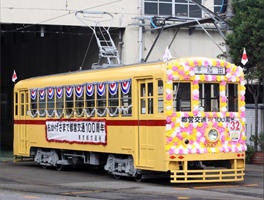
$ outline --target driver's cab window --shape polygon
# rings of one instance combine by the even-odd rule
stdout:
[[[173,111],[191,111],[191,84],[189,83],[174,82],[173,85]]]

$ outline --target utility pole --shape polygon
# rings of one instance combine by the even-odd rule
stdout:
[[[226,17],[227,22],[233,15],[232,5],[232,1],[227,1]],[[227,59],[230,63],[231,62],[231,58],[229,52],[229,47],[225,42],[226,52],[226,61]],[[232,31],[231,29],[227,29],[226,31],[226,35],[230,34]]]

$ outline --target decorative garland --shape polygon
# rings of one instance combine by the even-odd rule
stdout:
[[[83,95],[83,86],[76,86],[75,89],[75,93],[78,98],[82,97]]]
[[[35,101],[34,100],[36,99],[37,93],[37,89],[31,89],[30,92],[31,90],[30,94],[31,92],[31,100]]]
[[[54,89],[52,88],[47,88],[48,94],[48,98],[49,100],[53,99],[54,95]]]
[[[97,93],[99,96],[103,96],[105,92],[105,83],[100,83],[98,84],[97,85]]]
[[[166,91],[166,97],[165,106],[167,118],[166,133],[167,144],[166,145],[166,150],[169,155],[190,154],[212,153],[219,152],[243,152],[246,150],[245,121],[245,82],[242,68],[221,60],[201,59],[186,59],[185,61],[179,62],[172,61],[167,64],[167,84],[165,85]],[[204,82],[212,82],[216,81],[220,82],[220,112],[203,112],[199,111],[199,81]],[[192,82],[192,112],[173,112],[173,100],[172,96],[173,90],[172,85],[173,81],[180,81],[183,80],[188,80]],[[236,83],[240,83],[238,90],[240,93],[240,97],[239,101],[240,109],[238,113],[231,112],[227,112],[227,100],[225,90],[227,82]],[[237,119],[242,126],[240,135],[237,141],[232,141],[228,129],[229,122],[207,121],[203,119],[210,118],[222,118],[224,117]],[[195,75],[195,67],[201,67],[200,66],[226,68],[226,75]],[[205,131],[212,128],[216,129],[220,133],[219,140],[215,143],[210,145],[206,138]],[[192,123],[186,121],[182,122],[182,119],[187,119],[192,120]],[[189,143],[187,144],[184,142],[188,139]]]
[[[40,89],[39,92],[39,96],[40,100],[45,100],[45,90],[44,89]]]
[[[94,92],[94,84],[87,84],[86,87],[86,93],[89,97],[92,96],[93,96]]]
[[[67,86],[66,89],[66,95],[69,99],[72,95],[73,93],[73,87],[69,86]]]
[[[109,88],[109,93],[113,96],[117,94],[118,86],[118,82],[113,82],[108,84]]]
[[[63,95],[63,88],[62,87],[58,87],[56,90],[57,96],[57,98],[61,99]]]

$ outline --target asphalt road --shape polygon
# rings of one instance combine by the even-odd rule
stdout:
[[[31,162],[22,162],[0,161],[0,200],[19,200],[30,199],[49,200],[53,199],[60,200],[83,199],[107,199],[111,200],[124,199],[150,200],[163,199],[167,200],[178,199],[205,200],[224,199],[241,200],[248,199],[263,200],[263,166],[252,165],[248,165],[246,169],[246,176],[244,182],[234,183],[210,183],[188,184],[171,184],[168,179],[162,179],[160,178],[144,180],[143,182],[137,182],[129,178],[122,178],[118,180],[114,179],[101,170],[92,168],[72,169],[65,171],[57,171],[54,169],[44,169]]]

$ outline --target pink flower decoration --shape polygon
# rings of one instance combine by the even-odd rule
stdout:
[[[226,71],[228,73],[232,70],[229,68],[227,68]]]
[[[194,95],[193,98],[193,100],[199,100],[199,96],[198,95]]]
[[[179,155],[180,153],[182,156],[183,152],[183,149],[180,149],[179,151]]]
[[[220,63],[217,59],[216,66],[220,66]]]
[[[172,116],[174,117],[178,116],[176,114],[176,112],[173,112]]]
[[[221,102],[223,102],[223,103],[227,101],[227,97],[226,96],[222,96],[221,98]]]
[[[173,75],[171,74],[169,74],[168,77],[169,80],[172,80],[173,79]]]
[[[207,118],[211,115],[209,113],[205,113],[205,115]]]
[[[198,63],[195,59],[194,61],[194,65],[197,66],[198,64]]]
[[[216,122],[214,122],[213,125],[214,128],[217,128],[218,127],[218,123]]]
[[[195,141],[191,140],[188,142],[192,145],[194,142]]]
[[[189,66],[189,63],[187,62],[184,63],[186,64],[184,65]]]
[[[204,66],[208,66],[209,64],[207,60],[204,61]]]
[[[213,112],[213,117],[217,117],[217,116],[216,112]]]
[[[174,66],[172,68],[173,71],[177,71],[178,69],[178,67]]]
[[[226,81],[222,81],[220,84],[223,86],[226,85]]]
[[[232,112],[230,112],[230,117],[233,118],[234,118],[234,113]]]
[[[171,156],[174,152],[174,151],[171,147],[168,152]]]
[[[199,149],[200,148],[196,148],[196,153],[199,154],[201,153]]]
[[[198,85],[199,81],[197,80],[193,80],[193,84],[196,85]]]
[[[180,75],[184,75],[184,71],[180,70],[179,73]]]
[[[207,153],[208,152],[206,147],[205,149],[204,147],[204,153]]]
[[[167,123],[170,123],[171,121],[171,117],[168,116],[166,119]]]
[[[241,118],[245,117],[245,112],[241,112],[240,116]]]
[[[174,142],[174,146],[177,146],[179,144],[176,142]]]
[[[166,98],[167,100],[171,100],[172,99],[171,94],[168,94]]]
[[[174,139],[172,137],[167,137],[167,143],[169,143]]]
[[[184,114],[184,117],[189,117],[189,115],[186,111]]]
[[[198,110],[194,110],[193,112],[194,116],[197,116],[199,112]]]
[[[177,135],[177,137],[179,140],[183,140],[183,137],[181,135]]]
[[[205,75],[205,80],[208,81],[209,80],[209,76],[207,75]]]
[[[243,94],[241,97],[241,101],[245,101],[245,96]]]
[[[171,122],[171,127],[174,128],[175,127],[175,123],[173,122]]]
[[[212,75],[212,80],[215,81],[216,81],[217,78],[216,75]]]

